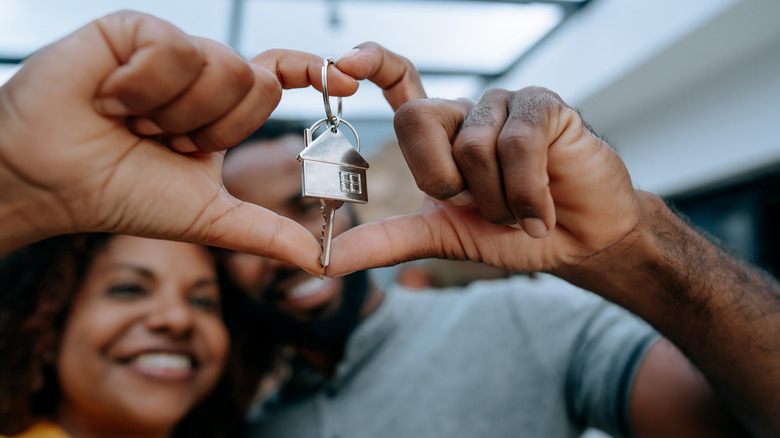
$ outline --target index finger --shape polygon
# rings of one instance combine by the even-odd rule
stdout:
[[[469,111],[470,106],[467,102],[436,99],[416,99],[405,104],[398,110],[394,119],[394,125],[399,144],[410,170],[419,188],[428,195],[441,200],[448,199],[462,192],[466,185],[453,155],[451,142]]]
[[[407,101],[426,97],[418,71],[408,59],[393,52],[374,42],[365,42],[341,56],[336,62],[338,69],[358,80],[367,79],[381,88],[387,101],[395,111]]]

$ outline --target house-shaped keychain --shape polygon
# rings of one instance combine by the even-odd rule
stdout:
[[[303,169],[302,179],[303,183],[303,196],[359,203],[367,203],[366,170],[369,166],[367,162],[359,153],[359,140],[355,131],[348,123],[342,120],[340,125],[349,127],[354,132],[358,146],[354,147],[341,131],[327,126],[324,132],[313,140],[312,135],[322,121],[305,130],[305,148],[296,158],[302,163]]]

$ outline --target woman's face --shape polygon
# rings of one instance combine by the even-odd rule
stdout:
[[[67,320],[57,363],[57,370],[62,390],[58,419],[61,425],[72,432],[89,429],[110,436],[121,430],[146,436],[169,433],[191,408],[204,399],[215,387],[224,369],[229,350],[229,336],[221,317],[220,296],[213,259],[205,248],[190,244],[115,235],[93,261]]]

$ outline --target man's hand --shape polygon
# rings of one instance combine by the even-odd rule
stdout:
[[[433,257],[473,260],[516,271],[553,271],[562,266],[577,264],[623,239],[636,227],[639,217],[637,198],[625,166],[613,150],[588,130],[578,114],[551,91],[541,88],[527,88],[519,91],[491,90],[477,103],[429,99],[412,101],[400,108],[395,119],[395,127],[402,150],[419,187],[430,196],[421,210],[413,215],[392,218],[353,229],[335,239],[328,275],[337,275],[364,268],[393,264],[415,258]],[[360,246],[360,253],[350,250]]]
[[[11,80],[0,89],[0,226],[6,234],[0,237],[0,254],[26,243],[57,234],[81,231],[104,231],[209,244],[286,260],[318,273],[317,259],[319,244],[305,229],[260,207],[240,202],[226,193],[221,184],[221,150],[237,144],[267,119],[278,103],[284,88],[320,86],[321,57],[298,52],[275,50],[260,55],[249,64],[228,48],[207,39],[188,36],[167,22],[140,13],[122,12],[99,19],[35,54]],[[357,91],[358,82],[332,66],[328,82],[333,95],[348,95]]]

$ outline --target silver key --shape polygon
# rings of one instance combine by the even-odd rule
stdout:
[[[335,220],[335,211],[343,205],[343,201],[339,201],[327,199],[320,199],[322,205],[321,210],[323,215],[324,221],[321,240],[322,253],[319,260],[322,267],[328,266],[329,262],[333,227]]]
[[[322,69],[322,86],[326,117],[305,130],[305,149],[296,157],[302,164],[302,196],[307,197],[320,198],[322,205],[322,212],[324,220],[321,243],[322,249],[320,263],[324,268],[329,264],[331,243],[336,209],[342,206],[344,202],[367,203],[366,169],[370,166],[360,154],[360,142],[356,131],[350,124],[341,118],[341,98],[339,97],[338,115],[334,116],[331,112],[327,87],[327,66],[335,61],[328,57]],[[346,126],[352,131],[356,143],[355,147],[339,129],[340,126]],[[314,139],[313,134],[324,124],[327,129]]]

